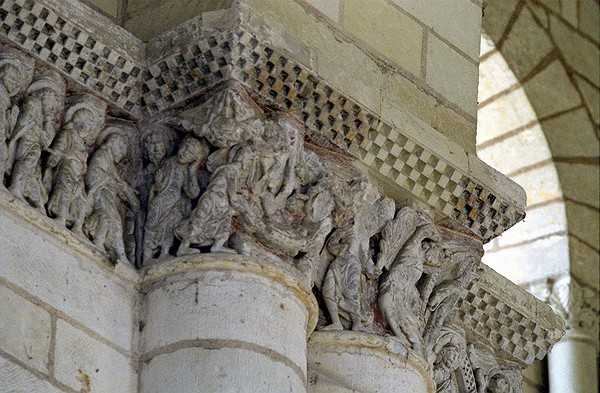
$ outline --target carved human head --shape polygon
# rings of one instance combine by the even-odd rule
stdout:
[[[106,108],[106,104],[98,98],[88,94],[83,94],[69,97],[67,101],[67,109],[64,116],[64,122],[69,123],[76,129],[81,137],[94,137],[98,133],[104,124]]]
[[[192,136],[187,136],[183,141],[179,149],[178,154],[178,159],[180,163],[185,164],[190,164],[194,162],[200,162],[201,166],[205,164],[208,156],[209,151],[208,144],[204,140],[200,140]]]
[[[447,344],[449,345],[444,346],[440,352],[439,356],[440,356],[443,363],[449,370],[454,370],[460,367],[460,351],[458,347],[452,344]]]
[[[510,385],[508,380],[505,375],[500,373],[496,373],[490,378],[487,389],[488,393],[510,393]]]
[[[34,61],[29,57],[14,49],[0,46],[0,84],[2,84],[11,98],[23,90],[24,90],[25,86],[31,82],[33,75],[33,71]]]
[[[125,137],[121,134],[117,132],[110,133],[104,140],[103,148],[110,151],[112,153],[115,163],[119,163],[121,161],[126,157],[127,153],[127,142]]]
[[[45,116],[56,116],[61,112],[64,104],[66,88],[64,80],[57,72],[51,70],[47,70],[35,76],[33,83],[28,87],[27,92],[28,95],[37,97],[41,100],[42,108]]]
[[[162,123],[158,123],[150,127],[147,132],[143,142],[144,144],[144,149],[147,159],[157,167],[163,159],[170,154],[173,149],[175,137],[174,131],[168,126]]]

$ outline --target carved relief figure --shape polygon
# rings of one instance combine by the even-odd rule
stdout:
[[[424,271],[424,265],[429,263],[433,264],[441,258],[441,249],[438,243],[441,239],[439,231],[433,223],[422,223],[414,219],[407,218],[407,231],[414,225],[418,225],[390,266],[390,270],[383,276],[379,291],[378,304],[383,315],[394,334],[404,341],[405,345],[419,352],[423,352],[422,323],[420,319],[421,311],[421,296],[416,286]],[[405,214],[413,214],[408,210]]]
[[[176,156],[167,158],[156,173],[154,183],[150,191],[147,218],[145,225],[144,244],[144,260],[154,257],[159,258],[167,254],[173,243],[175,226],[190,214],[191,206],[191,201],[200,195],[200,187],[198,181],[198,172],[200,167],[206,164],[209,148],[205,141],[188,136],[183,141]]]
[[[47,71],[37,76],[27,90],[27,95],[9,142],[9,164],[14,159],[11,171],[11,183],[9,189],[17,198],[28,202],[33,206],[45,212],[44,207],[48,197],[45,185],[43,184],[41,164],[40,160],[42,152],[46,150],[52,141],[56,133],[56,125],[63,108],[65,93],[65,83],[58,73],[51,71]]]
[[[87,168],[88,146],[92,145],[103,126],[106,108],[106,104],[92,96],[86,95],[70,97],[69,105],[65,113],[62,129],[50,147],[50,153],[45,170],[44,177],[52,177],[52,191],[48,204],[48,212],[50,216],[54,217],[64,225],[72,226],[72,230],[78,233],[82,233],[83,221],[85,217],[85,203],[86,197],[84,179]]]
[[[466,343],[464,337],[464,332],[459,332],[451,328],[443,327],[440,331],[440,336],[434,347],[430,356],[433,360],[434,379],[436,383],[436,392],[453,393],[459,392],[457,377],[466,357]]]
[[[326,244],[327,250],[334,257],[329,266],[322,287],[322,292],[332,323],[320,330],[342,330],[344,326],[339,316],[351,321],[351,330],[366,330],[364,323],[370,323],[371,316],[370,309],[364,304],[364,282],[365,276],[371,279],[377,278],[378,274],[370,252],[370,238],[382,230],[386,223],[393,217],[394,209],[394,202],[386,198],[372,199],[378,194],[366,179],[361,179],[352,183],[349,195],[353,196],[352,208],[355,213],[344,223],[335,229]]]
[[[477,393],[522,393],[522,378],[520,372],[511,368],[506,369],[500,365],[490,350],[482,346],[474,344],[469,344],[467,352],[471,366],[474,372],[477,388]]]
[[[175,234],[182,242],[177,255],[182,255],[201,252],[191,245],[200,246],[211,246],[211,252],[237,253],[226,245],[231,233],[231,219],[242,207],[243,199],[237,192],[240,183],[247,174],[254,157],[253,151],[246,144],[239,144],[228,151],[228,158],[227,163],[217,166],[212,175],[206,191],[201,195],[196,208],[192,212],[189,217],[178,224],[175,230]]]
[[[20,94],[31,81],[33,76],[33,69],[34,63],[32,59],[18,51],[14,49],[0,46],[0,187],[4,186],[3,182],[8,158],[8,152],[7,139],[11,136],[19,114],[19,107],[13,102],[15,97]]]
[[[120,210],[123,201],[131,209],[136,211],[139,207],[137,193],[129,184],[120,177],[117,165],[124,159],[127,153],[127,145],[125,137],[117,132],[108,135],[102,144],[92,156],[85,179],[85,183],[88,194],[88,202],[91,206],[91,214],[85,219],[84,230],[97,246],[105,249],[109,252],[113,263],[121,263],[127,261],[123,236],[123,215]]]

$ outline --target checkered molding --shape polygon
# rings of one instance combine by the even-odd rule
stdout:
[[[536,359],[542,359],[550,349],[553,343],[560,338],[560,330],[550,330],[534,320],[538,316],[533,313],[533,319],[516,310],[505,301],[510,299],[505,295],[502,300],[491,293],[474,280],[468,289],[465,296],[457,302],[455,307],[458,311],[458,318],[471,335],[475,335],[489,344],[497,352],[512,360],[529,364]]]
[[[32,0],[0,0],[0,35],[4,36],[40,60],[44,61],[71,78],[99,95],[111,103],[134,114],[139,108],[139,90],[136,86],[142,69],[126,53],[122,53],[96,40],[89,34],[44,6]]]
[[[147,69],[134,62],[127,54],[98,41],[90,34],[34,0],[0,0],[0,34],[41,60],[61,71],[73,80],[95,92],[114,105],[136,116],[153,115],[185,103],[210,87],[229,79],[237,80],[246,86],[253,96],[267,105],[287,112],[306,125],[309,132],[349,153],[431,206],[443,216],[450,216],[486,241],[500,234],[521,219],[524,214],[496,193],[392,127],[366,108],[327,84],[312,71],[246,32],[219,32],[198,39],[184,49],[151,64]]]

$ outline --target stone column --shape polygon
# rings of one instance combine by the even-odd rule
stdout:
[[[306,392],[306,339],[316,324],[317,310],[316,302],[309,289],[294,270],[284,265],[275,265],[260,258],[212,254],[193,257],[184,257],[146,269],[144,282],[145,302],[142,318],[141,366],[140,391],[144,393],[172,391],[176,386],[178,391],[199,391],[222,392],[237,391],[260,392]]]
[[[550,393],[554,393],[570,391],[585,393],[594,393],[598,391],[598,332],[599,314],[600,306],[597,292],[590,288],[584,287],[579,284],[569,275],[554,282],[535,286],[532,290],[534,294],[551,305],[555,312],[567,322],[567,330],[565,336],[553,347],[548,356],[548,368]]]

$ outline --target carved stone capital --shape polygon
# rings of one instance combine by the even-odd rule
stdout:
[[[598,347],[598,341],[600,313],[600,301],[598,292],[590,288],[580,285],[576,280],[569,276],[567,276],[554,281],[549,281],[530,286],[529,291],[534,294],[537,298],[549,304],[555,312],[564,319],[569,330],[582,334],[590,338],[593,343]]]

